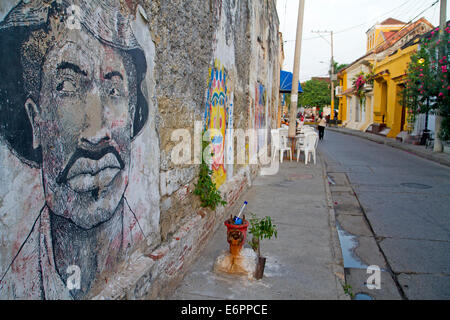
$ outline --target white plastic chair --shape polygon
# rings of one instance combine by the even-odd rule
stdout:
[[[285,151],[289,151],[291,162],[292,160],[292,153],[291,149],[288,145],[288,130],[281,129],[280,131],[279,129],[280,145],[280,162],[283,162],[284,153]]]
[[[304,153],[305,159],[305,164],[307,164],[309,159],[309,156],[312,155],[314,163],[315,165],[316,163],[316,152],[318,141],[318,134],[314,132],[310,132],[305,134],[304,142],[302,145],[298,145],[297,152],[297,162],[298,162],[301,151],[305,152]]]
[[[302,133],[296,136],[296,149],[297,151],[299,147],[303,145],[304,141],[305,135],[306,134]]]
[[[313,132],[315,131],[314,128],[313,128],[309,126],[303,126],[303,127],[300,132],[301,133]]]
[[[285,127],[278,128],[279,134],[282,135],[288,135],[288,128],[287,126]]]

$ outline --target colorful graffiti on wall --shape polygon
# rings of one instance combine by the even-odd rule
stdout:
[[[212,163],[212,169],[213,173],[212,178],[218,188],[226,181],[226,170],[224,164],[225,136],[227,123],[228,94],[227,89],[227,75],[223,66],[220,66],[220,62],[216,60],[213,68],[210,69],[210,75],[207,88],[205,113],[204,117],[205,121],[205,129],[209,129],[211,133],[211,143],[213,152]]]
[[[97,277],[103,272],[111,272],[145,236],[133,207],[126,197],[126,191],[136,179],[130,172],[134,164],[132,146],[146,126],[149,113],[148,101],[142,90],[147,72],[146,55],[135,38],[129,19],[121,14],[119,0],[82,0],[50,2],[50,1],[20,1],[0,22],[0,54],[2,61],[0,68],[0,140],[23,164],[40,170],[44,203],[29,203],[28,217],[34,220],[26,236],[16,239],[1,274],[0,299],[82,299],[87,297],[91,288],[99,281],[105,281]],[[68,8],[75,4],[77,9],[76,26],[68,27]],[[18,201],[32,201],[25,196],[17,195]]]

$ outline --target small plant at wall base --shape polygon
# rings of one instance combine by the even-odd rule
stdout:
[[[348,284],[343,284],[345,285],[342,285],[344,292],[344,293],[348,295],[353,299],[355,298],[355,294],[352,291],[352,286]]]
[[[223,206],[228,203],[224,200],[223,200],[221,195],[211,177],[212,171],[207,163],[203,160],[201,164],[200,163],[200,168],[198,181],[195,185],[194,194],[200,197],[202,207],[208,207],[215,211],[218,204]],[[210,144],[209,141],[202,141],[202,156],[206,148],[208,148]]]
[[[270,239],[273,237],[277,238],[277,227],[272,222],[271,217],[267,216],[263,218],[258,218],[255,214],[251,213],[250,224],[249,233],[253,235],[252,240],[250,243],[254,251],[258,252],[258,263],[257,268],[255,274],[255,279],[261,279],[263,275],[266,257],[261,257],[260,243],[262,239]]]

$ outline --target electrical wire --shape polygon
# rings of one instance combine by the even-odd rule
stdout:
[[[430,7],[430,2],[433,2],[431,1],[427,2],[419,2],[418,7],[417,5],[416,10],[412,10],[410,13],[410,16],[414,16],[414,12],[415,12],[426,9],[427,9],[429,5]]]
[[[372,22],[368,23],[364,23],[360,25],[364,25],[368,24],[371,26],[377,24],[379,20],[384,20],[391,16],[391,13],[395,11],[396,12],[396,16],[403,16],[407,10],[408,11],[412,6],[416,5],[414,4],[410,3],[414,1],[418,1],[420,2],[424,0],[408,0],[404,2],[399,6],[394,8],[376,17],[367,20]],[[399,10],[397,9],[399,9],[406,5],[406,3],[410,5],[406,8]]]
[[[434,6],[440,1],[438,0],[436,0],[436,1],[422,11],[414,17],[409,20],[405,25],[396,32],[379,44],[374,48],[372,49],[374,50],[389,40],[396,34],[402,30],[407,27],[419,16]],[[311,38],[307,39],[302,39],[305,40],[309,40],[319,38],[322,36],[318,36],[316,37]],[[334,33],[340,33],[345,31],[343,30],[341,30]],[[355,26],[345,29],[347,30],[351,28],[355,28],[359,26]],[[288,42],[293,41],[295,40],[287,40],[283,42]],[[402,4],[402,6],[408,2],[412,0],[408,0],[408,1]],[[391,12],[396,9],[393,9],[389,12]],[[384,15],[383,13],[382,17]]]
[[[437,11],[437,5],[434,9],[433,16],[433,20],[435,20]]]
[[[373,50],[375,51],[376,49],[385,43],[397,34],[402,30],[410,26],[415,19],[426,11],[433,7],[435,5],[440,1],[438,0],[435,1],[435,2],[418,14],[407,22],[404,26],[394,33],[380,43],[371,50]]]
[[[414,2],[409,5],[411,6],[409,6],[398,15],[396,16],[401,16],[406,18],[408,21],[413,14],[419,10],[421,10],[422,5],[424,4],[423,0],[415,0]]]
[[[370,19],[373,21],[380,19],[385,16],[409,3],[414,0],[408,0],[404,2],[399,6],[394,8],[384,13],[376,18]],[[334,35],[346,32],[363,26],[367,24],[367,22],[365,22],[360,24],[348,27],[334,32]],[[415,0],[415,2],[415,3],[408,7],[406,11],[402,11],[405,12],[411,12],[411,8],[417,6],[417,4],[423,4],[422,0]],[[302,41],[306,41],[321,38],[320,34],[319,36],[316,36],[302,39]],[[284,40],[284,42],[295,42],[295,40]]]

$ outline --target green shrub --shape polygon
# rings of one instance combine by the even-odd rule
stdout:
[[[208,207],[215,211],[217,205],[226,205],[226,201],[222,199],[221,195],[211,177],[212,171],[207,163],[203,160],[200,166],[199,176],[197,184],[195,184],[194,194],[198,195],[200,198],[202,207]],[[202,141],[202,152],[209,146],[209,141]]]
[[[252,218],[250,218],[250,224],[249,233],[253,236],[252,240],[250,244],[254,250],[258,252],[258,256],[260,256],[260,240],[265,239],[270,239],[273,237],[277,238],[277,226],[273,224],[270,215],[263,218],[259,218],[254,214],[252,212]]]

